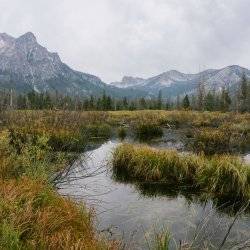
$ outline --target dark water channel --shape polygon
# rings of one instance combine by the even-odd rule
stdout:
[[[194,249],[201,249],[205,245],[212,249],[218,249],[224,238],[235,216],[222,206],[217,206],[211,201],[201,201],[197,195],[191,193],[185,194],[172,189],[166,190],[153,186],[146,186],[142,184],[128,184],[117,182],[112,178],[112,174],[111,167],[109,163],[112,154],[112,150],[120,143],[118,140],[110,140],[83,154],[81,159],[77,160],[67,178],[66,182],[60,186],[60,192],[64,195],[68,195],[76,199],[85,201],[87,205],[95,209],[97,216],[97,226],[99,230],[106,232],[111,237],[117,239],[122,239],[126,244],[125,249],[147,249],[155,232],[158,232],[163,229],[168,229],[175,241],[171,241],[171,248],[175,250],[175,244],[179,245],[181,243],[192,242]],[[229,234],[223,249],[249,249],[246,242],[250,240],[250,214],[245,212],[238,216]],[[184,144],[178,134],[170,133],[172,134],[160,140],[151,141],[152,146],[164,148],[176,148],[181,151],[185,150]],[[249,155],[244,158],[249,161]]]

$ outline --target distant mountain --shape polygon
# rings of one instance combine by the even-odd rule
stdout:
[[[133,88],[135,90],[142,90],[147,92],[149,96],[157,96],[157,95],[161,89],[163,96],[168,97],[173,96],[182,95],[186,93],[191,93],[196,91],[198,85],[202,80],[205,84],[205,88],[208,90],[219,90],[223,87],[227,87],[231,88],[238,84],[243,74],[245,74],[250,80],[250,70],[244,68],[237,65],[233,65],[218,70],[214,69],[210,69],[196,74],[186,74],[179,72],[175,70],[168,71],[156,76],[146,79],[134,77],[124,77],[121,82],[117,82],[111,83],[112,86],[116,86],[125,89]]]
[[[110,83],[110,85],[115,86],[121,88],[126,88],[137,87],[135,86],[139,85],[145,81],[145,79],[137,77],[134,77],[124,76],[121,82],[114,82]]]
[[[57,53],[52,53],[38,43],[33,33],[29,32],[19,37],[15,38],[5,33],[0,33],[0,89],[13,89],[19,92],[25,92],[33,90],[37,92],[45,92],[45,91],[62,93],[63,94],[86,96],[93,95],[101,95],[104,91],[110,95],[119,97],[126,96],[136,97],[138,95],[145,95],[147,94],[143,91],[122,90],[114,86],[108,85],[101,81],[101,79],[92,75],[76,71],[72,69],[64,63],[61,60]]]
[[[244,73],[250,79],[250,71],[237,65],[229,66],[219,70],[211,69],[195,74],[185,74],[174,70],[168,71],[156,76],[147,79],[125,76],[121,82],[116,82],[109,84],[104,83],[101,79],[93,75],[88,74],[73,70],[62,61],[57,53],[52,53],[38,43],[36,38],[33,33],[29,32],[19,37],[15,38],[5,33],[0,33],[0,89],[13,89],[19,93],[26,92],[33,90],[37,92],[57,92],[63,94],[82,96],[101,95],[104,91],[108,95],[121,98],[125,96],[129,98],[144,97],[149,98],[157,96],[161,89],[163,97],[170,97],[195,92],[200,81],[204,82],[207,89],[212,89],[219,90],[225,86],[233,87],[237,84]]]

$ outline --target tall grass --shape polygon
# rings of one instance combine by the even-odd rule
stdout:
[[[69,162],[75,155],[68,152],[58,152],[50,145],[48,137],[44,135],[31,133],[32,134],[22,133],[11,129],[0,132],[0,249],[89,249],[117,249],[119,245],[114,242],[108,241],[100,234],[95,231],[93,220],[95,215],[90,211],[88,211],[84,205],[77,205],[71,200],[63,198],[53,190],[53,179],[56,172],[66,167]]]
[[[137,181],[167,183],[171,185],[190,185],[204,191],[212,196],[221,197],[227,197],[237,199],[250,199],[250,166],[244,163],[237,157],[227,155],[215,156],[207,159],[204,155],[186,154],[181,154],[174,150],[159,150],[151,148],[147,146],[136,146],[129,144],[124,144],[117,147],[113,154],[112,164],[113,164],[114,175],[119,178],[129,179]]]
[[[157,137],[161,137],[163,135],[163,131],[161,127],[154,123],[137,123],[135,127],[135,133],[137,137],[141,140],[149,139],[152,138]]]
[[[145,110],[137,111],[112,111],[108,112],[90,111],[79,112],[69,111],[31,111],[11,111],[5,112],[2,116],[3,125],[10,127],[28,127],[37,128],[45,130],[56,129],[65,129],[69,131],[75,131],[79,129],[79,127],[94,124],[108,124],[112,126],[119,126],[123,124],[133,125],[145,123],[152,123],[161,126],[169,125],[176,127],[219,127],[226,123],[235,124],[250,124],[250,113],[240,114],[232,113],[210,112],[182,111]]]
[[[242,127],[232,128],[231,126],[225,125],[219,128],[204,128],[196,130],[193,130],[194,136],[193,149],[197,152],[203,152],[209,155],[213,154],[217,154],[229,152],[240,151],[247,146],[249,133],[245,130],[242,131]]]
[[[4,181],[0,181],[0,246],[4,249],[102,249],[115,248],[115,244],[108,242],[95,232],[93,225],[93,215],[91,211],[87,211],[83,205],[79,207],[73,202],[60,196],[48,186],[39,181],[35,181],[25,177],[18,180]]]

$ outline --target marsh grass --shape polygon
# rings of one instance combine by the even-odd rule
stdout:
[[[11,131],[11,132],[6,130],[0,133],[0,162],[1,160],[0,169],[0,175],[1,179],[5,179],[18,178],[24,175],[31,177],[29,178],[46,180],[49,182],[52,176],[55,172],[60,170],[66,166],[72,159],[76,158],[76,154],[61,152],[53,152],[52,147],[48,145],[49,139],[45,136],[35,135],[25,134],[25,135]]]
[[[203,152],[208,155],[235,152],[239,152],[243,150],[247,147],[249,133],[245,130],[242,131],[242,127],[233,127],[225,125],[219,128],[207,128],[197,129],[193,130],[193,142],[192,147],[194,151],[199,152]]]
[[[43,134],[27,133],[23,131],[17,131],[10,129],[0,131],[0,249],[84,249],[117,249],[119,245],[114,242],[106,240],[102,235],[95,230],[94,225],[94,215],[91,210],[87,210],[84,204],[76,204],[71,200],[61,197],[54,189],[54,177],[56,173],[62,171],[76,155],[69,152],[65,152],[55,151],[50,142],[49,137]]]
[[[222,198],[226,197],[238,200],[250,199],[250,166],[242,162],[242,160],[237,157],[228,155],[214,156],[208,158],[203,155],[189,154],[181,154],[174,150],[160,150],[141,145],[137,146],[129,144],[122,144],[114,151],[112,160],[114,175],[121,179],[130,180],[149,183],[151,182],[166,183],[179,186],[183,185],[192,187],[202,191],[214,197]]]
[[[86,135],[84,136],[88,138],[88,140],[99,138],[102,139],[106,139],[110,137],[112,133],[112,129],[110,125],[106,124],[101,124],[102,123],[98,124],[94,124],[81,127],[81,134]]]
[[[136,124],[135,128],[134,128],[136,136],[138,139],[143,140],[150,139],[156,137],[161,137],[163,135],[163,131],[161,127],[156,124],[152,123],[138,123],[140,124]]]
[[[73,201],[60,197],[52,188],[40,181],[36,181],[26,177],[24,177],[18,180],[4,181],[0,181],[0,246],[4,249],[111,249],[115,249],[115,244],[109,243],[103,238],[95,232],[93,225],[93,216],[92,212],[85,209],[84,205],[77,206]]]
[[[118,138],[119,137],[121,140],[125,139],[126,135],[127,137],[127,132],[125,128],[123,127],[119,127],[117,131]]]

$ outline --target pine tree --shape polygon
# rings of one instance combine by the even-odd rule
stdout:
[[[161,110],[162,108],[162,91],[160,90],[158,94],[157,105],[157,109]]]
[[[204,105],[205,89],[205,85],[203,80],[201,80],[198,85],[197,98],[197,108],[198,110],[202,110],[204,109]]]
[[[241,80],[240,89],[240,111],[243,112],[247,111],[247,102],[248,88],[248,84],[247,79],[245,74],[244,73]]]
[[[220,110],[225,112],[229,111],[229,110],[231,103],[231,99],[227,90],[226,91],[224,87],[221,93],[220,106]]]
[[[208,111],[214,111],[215,109],[215,99],[214,95],[210,92],[207,92],[209,93],[205,96],[204,105],[204,109]]]
[[[188,95],[185,95],[184,99],[183,100],[182,105],[184,109],[189,109],[190,107],[190,103]]]

